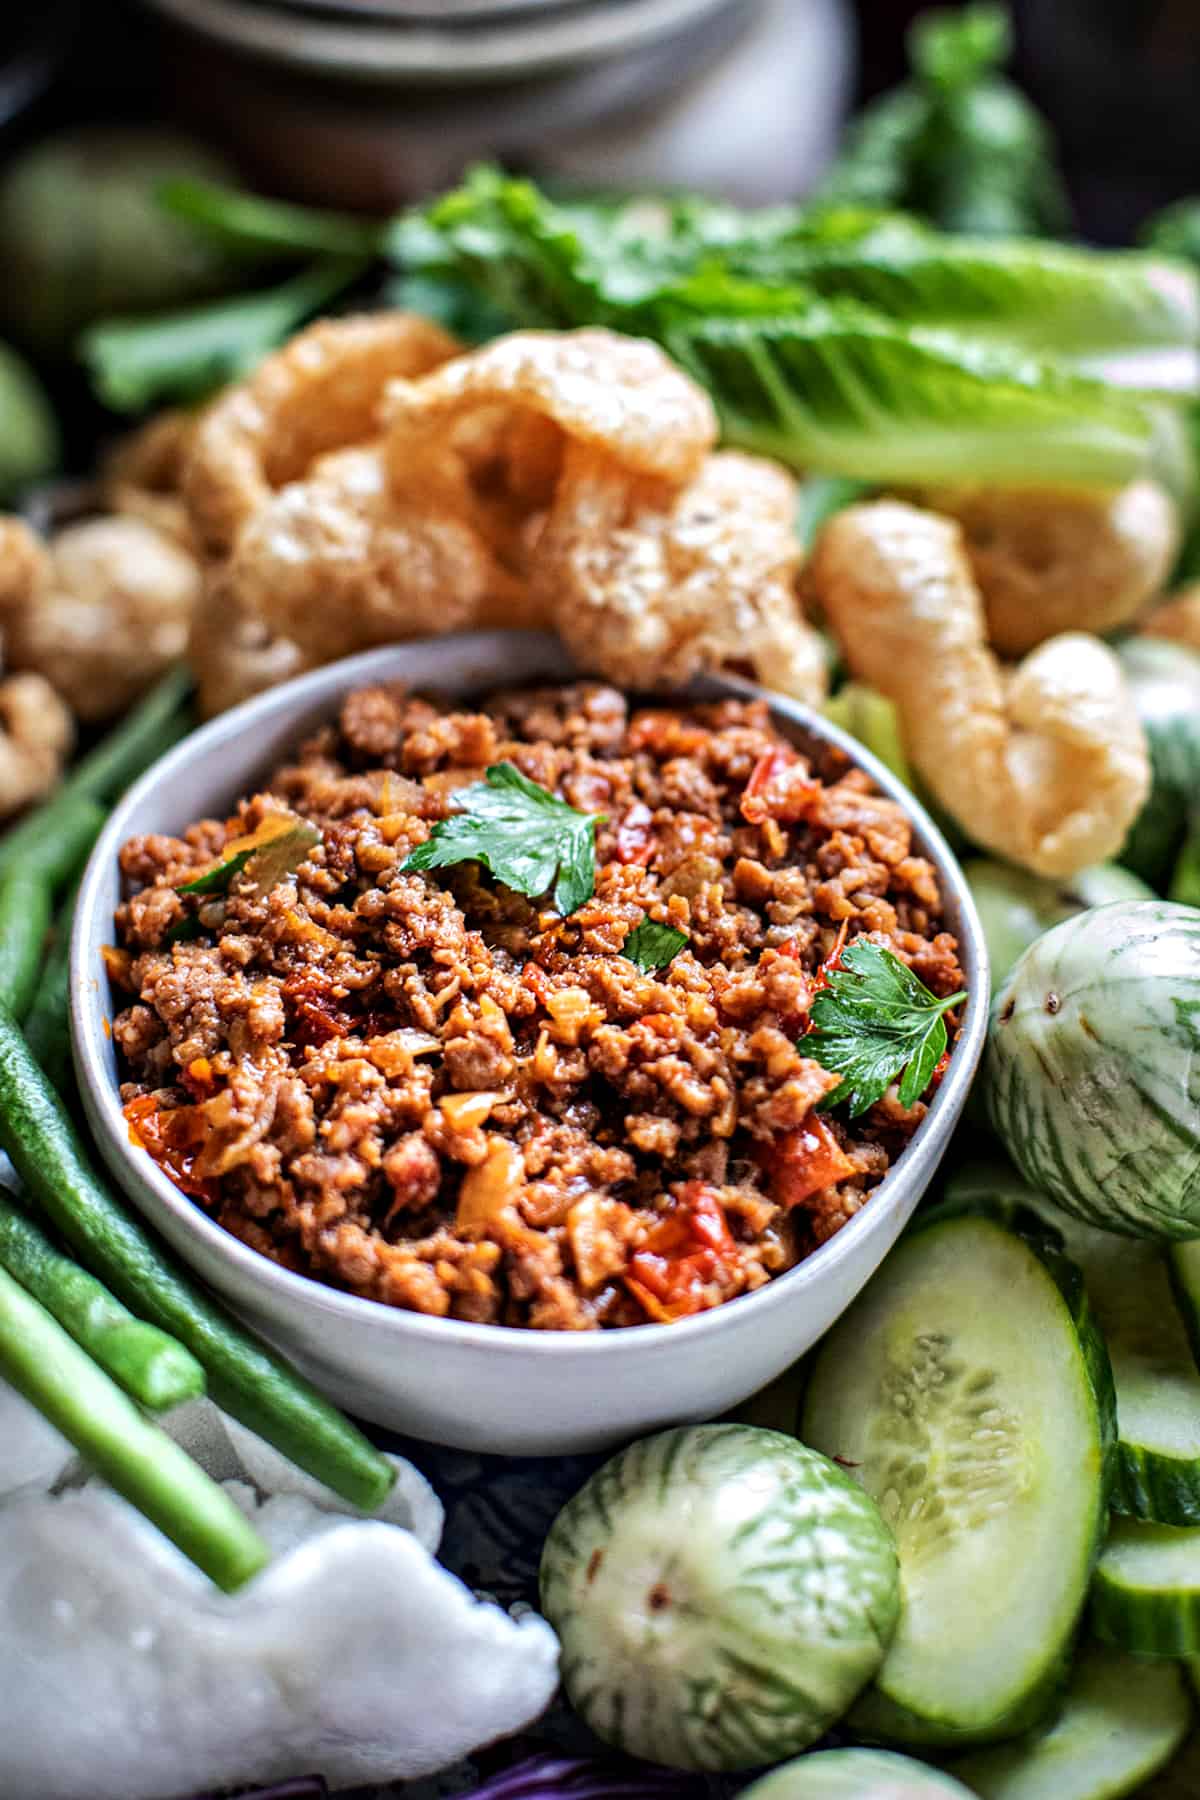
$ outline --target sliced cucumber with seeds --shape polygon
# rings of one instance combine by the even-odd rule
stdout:
[[[953,1776],[904,1755],[884,1750],[853,1748],[806,1754],[786,1763],[744,1790],[739,1800],[975,1800],[969,1789]]]
[[[1143,1656],[1182,1658],[1200,1655],[1200,1531],[1116,1519],[1094,1576],[1091,1613],[1093,1628],[1104,1641]]]
[[[1185,1739],[1192,1723],[1192,1703],[1180,1668],[1166,1663],[1146,1663],[1097,1646],[1085,1646],[1080,1655],[1061,1711],[1047,1727],[1024,1738],[955,1760],[952,1771],[982,1800],[1118,1800],[1141,1791],[1142,1784],[1169,1762]]]
[[[1170,1278],[1178,1307],[1196,1360],[1200,1363],[1200,1238],[1173,1242],[1166,1248]]]
[[[862,1735],[887,1741],[951,1745],[991,1741],[1028,1728],[1048,1705],[1060,1680],[1105,1525],[1114,1421],[1108,1360],[1073,1265],[1023,1240],[991,1219],[964,1215],[934,1221],[905,1240],[820,1347],[803,1411],[805,1441],[848,1464],[893,1527],[900,1556],[903,1603],[899,1627],[879,1674],[850,1717]]]
[[[1165,1247],[1103,1231],[1067,1214],[1002,1166],[975,1164],[959,1169],[946,1185],[946,1206],[1003,1208],[1017,1230],[1023,1229],[1023,1212],[1033,1212],[1062,1237],[1065,1253],[1081,1270],[1089,1301],[1109,1351],[1116,1397],[1119,1444],[1112,1504],[1115,1510],[1132,1517],[1178,1526],[1200,1526],[1200,1376],[1179,1307],[1175,1304]],[[1193,1247],[1181,1243],[1176,1249],[1183,1254]]]

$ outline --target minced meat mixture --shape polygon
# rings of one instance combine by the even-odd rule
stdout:
[[[865,1203],[925,1114],[888,1096],[852,1125],[813,1108],[838,1081],[803,1052],[810,1002],[848,939],[869,932],[943,997],[963,986],[955,939],[942,930],[935,870],[912,850],[907,816],[836,753],[815,769],[772,729],[762,703],[636,709],[608,686],[582,685],[500,694],[469,711],[437,705],[394,686],[364,688],[230,819],[130,841],[120,859],[132,895],[119,907],[112,977],[132,997],[112,1027],[129,1078],[121,1091],[135,1136],[228,1231],[286,1267],[386,1304],[456,1318],[548,1329],[581,1329],[675,1320],[761,1286],[825,1241]],[[405,858],[455,806],[454,792],[505,759],[578,810],[607,816],[597,828],[595,895],[568,919],[500,885],[476,863],[403,874]],[[320,829],[299,868],[265,891],[243,871],[222,891],[178,892],[220,863],[223,847],[284,812]],[[646,918],[687,933],[670,965],[642,974],[621,948]]]

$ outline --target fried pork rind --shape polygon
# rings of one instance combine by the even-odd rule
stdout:
[[[479,529],[446,501],[446,478],[436,465],[427,470],[424,488],[416,479],[403,500],[392,492],[378,447],[342,449],[318,459],[305,478],[286,485],[260,508],[242,529],[224,577],[244,616],[261,621],[270,635],[292,641],[310,663],[409,637],[455,630],[475,623],[485,600],[498,607],[518,600],[523,587],[501,564]]]
[[[201,579],[196,561],[170,539],[140,519],[105,516],[68,526],[51,541],[36,584],[23,598],[0,604],[6,656],[12,668],[43,674],[81,719],[100,720],[120,712],[185,651]]]
[[[10,676],[0,682],[0,817],[6,817],[41,797],[55,785],[73,746],[75,733],[71,713],[50,684],[40,674],[24,673]]]
[[[710,400],[656,345],[600,330],[515,333],[465,355],[435,327],[400,316],[334,322],[312,328],[213,405],[198,427],[185,481],[194,528],[215,566],[192,641],[206,713],[305,666],[370,646],[478,624],[555,624],[580,661],[610,678],[641,686],[683,680],[702,667],[748,667],[775,688],[818,702],[826,684],[821,642],[800,617],[794,590],[800,553],[793,527],[795,486],[782,471],[748,457],[710,455],[718,427]]]
[[[696,475],[717,434],[716,416],[708,396],[653,343],[597,329],[569,332],[525,332],[506,336],[450,363],[425,380],[391,382],[387,394],[388,459],[395,487],[403,492],[431,445],[455,447],[456,432],[467,460],[479,461],[509,454],[518,474],[511,484],[519,500],[545,504],[552,496],[557,460],[554,437],[538,427],[538,419],[559,427],[559,442],[583,445],[615,459],[631,474],[682,484]]]
[[[0,1420],[6,1452],[16,1443],[16,1482],[0,1470],[0,1792],[9,1800],[131,1800],[279,1781],[319,1771],[333,1789],[372,1787],[430,1774],[495,1740],[528,1727],[545,1708],[557,1686],[558,1640],[533,1611],[517,1618],[475,1595],[435,1560],[443,1509],[417,1468],[395,1456],[396,1483],[379,1515],[365,1519],[202,1400],[169,1414],[163,1426],[234,1497],[272,1548],[271,1563],[238,1594],[221,1594],[137,1511],[75,1465],[66,1492],[48,1492],[62,1465],[54,1443],[29,1442],[28,1403],[0,1385]]]
[[[794,587],[801,553],[794,529],[796,486],[777,465],[731,452],[708,456],[691,482],[679,488],[631,478],[619,465],[588,450],[571,448],[550,518],[538,543],[536,589],[543,597],[547,616],[581,666],[632,688],[685,682],[701,670],[742,665],[770,688],[818,705],[826,690],[826,668],[821,639],[800,615]]]
[[[198,426],[185,480],[193,524],[216,569],[209,591],[250,657],[231,682],[217,676],[222,629],[200,620],[192,641],[201,670],[202,706],[210,711],[231,688],[243,695],[269,681],[281,643],[305,663],[318,663],[365,647],[474,625],[547,623],[548,584],[534,580],[544,520],[556,507],[568,449],[606,460],[622,483],[657,484],[667,512],[679,487],[697,478],[717,431],[710,400],[656,346],[603,331],[514,334],[466,355],[436,327],[402,316],[325,323],[303,334],[244,384],[216,401]],[[779,593],[791,546],[750,557],[745,580],[765,581],[764,594],[742,623],[776,639],[793,661],[804,649],[794,607]],[[707,522],[694,505],[679,526],[699,535]],[[749,497],[745,519],[755,525],[772,509]],[[724,484],[714,476],[709,492],[728,510]],[[689,613],[684,632],[697,635]],[[727,627],[715,621],[714,642]]]
[[[1149,613],[1139,627],[1143,633],[1164,638],[1182,645],[1200,654],[1200,584],[1194,584],[1180,590]]]
[[[1166,582],[1179,547],[1180,527],[1177,509],[1167,494],[1152,482],[1141,479],[1118,490],[943,488],[922,492],[920,503],[959,522],[962,528],[966,553],[984,601],[990,642],[1001,655],[1016,658],[1059,632],[1078,630],[1103,635],[1134,618]]]
[[[379,407],[386,383],[393,377],[419,377],[458,353],[460,345],[436,324],[409,313],[386,312],[316,322],[264,361],[249,379],[228,389],[204,413],[197,426],[183,481],[191,522],[204,553],[215,557],[233,551],[240,532],[276,491],[302,478],[317,459],[332,451],[363,444],[377,437]]]
[[[218,565],[206,572],[202,595],[194,615],[187,653],[196,680],[198,709],[203,717],[212,717],[269,688],[308,670],[313,665],[297,644],[273,635],[263,620],[244,610],[233,593],[225,566]]]
[[[1145,739],[1115,656],[1098,639],[1078,633],[1051,638],[1014,668],[1002,668],[988,647],[983,607],[957,523],[899,502],[883,501],[847,509],[828,522],[819,538],[809,573],[853,674],[887,695],[897,705],[910,758],[930,789],[974,841],[1022,866],[1060,878],[1117,854],[1150,786]]]
[[[107,456],[101,471],[101,497],[106,508],[117,515],[137,517],[192,553],[196,543],[182,492],[183,473],[192,444],[199,415],[180,408],[162,412],[122,439]]]
[[[0,630],[13,612],[27,606],[51,584],[52,567],[48,551],[41,538],[22,520],[14,516],[0,515]]]

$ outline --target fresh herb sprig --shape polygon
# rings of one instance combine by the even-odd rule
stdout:
[[[404,863],[402,872],[425,871],[476,860],[508,887],[532,899],[551,891],[554,907],[564,917],[576,911],[595,891],[595,827],[606,815],[583,814],[523,775],[510,761],[487,767],[484,781],[456,791],[453,799],[460,810],[436,824],[429,838],[416,847]]]
[[[176,888],[180,894],[207,895],[228,891],[234,879],[252,864],[249,872],[257,892],[266,893],[296,871],[321,840],[321,833],[308,822],[280,814],[268,816],[252,834],[234,840],[226,846],[220,859],[200,875]]]
[[[321,833],[308,822],[280,814],[267,817],[253,833],[227,844],[221,858],[207,870],[175,890],[181,895],[206,898],[228,893],[236,877],[246,875],[246,890],[263,896],[297,871],[321,840]],[[168,946],[201,937],[204,928],[196,913],[188,911],[168,930],[163,943]]]
[[[303,323],[324,308],[363,274],[368,265],[363,258],[325,257],[274,287],[150,317],[111,318],[89,328],[78,346],[97,397],[114,411],[134,413],[165,403],[189,404],[207,396],[225,383],[244,376]]]
[[[850,1118],[857,1118],[877,1102],[899,1076],[899,1104],[908,1108],[923,1094],[949,1042],[943,1015],[967,998],[965,991],[940,999],[890,951],[869,941],[858,941],[843,953],[839,966],[826,971],[826,986],[812,1002],[810,1032],[801,1041],[804,1052],[843,1080],[821,1103],[822,1110],[848,1103]]]
[[[626,938],[621,951],[622,956],[631,961],[640,972],[647,973],[667,967],[687,942],[687,933],[677,928],[644,918]]]

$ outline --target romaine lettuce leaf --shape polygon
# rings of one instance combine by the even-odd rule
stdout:
[[[728,442],[791,464],[879,483],[976,480],[1015,484],[1068,482],[1118,484],[1153,468],[1157,422],[1139,399],[999,348],[896,325],[852,303],[813,302],[789,311],[738,316],[730,312],[678,316],[663,329],[664,344],[714,396]]]
[[[1066,367],[1128,387],[1192,394],[1200,387],[1200,291],[1193,271],[1183,264],[1137,252],[1104,253],[1029,239],[997,239],[944,236],[903,215],[890,215],[864,227],[857,235],[828,236],[792,246],[792,275],[828,298],[851,298],[871,306],[894,322],[955,329],[973,338],[1056,358]],[[746,270],[763,279],[764,269]]]
[[[631,204],[552,201],[533,185],[484,168],[458,190],[399,223],[391,240],[415,275],[461,297],[464,281],[515,324],[555,327],[598,324],[656,338],[711,390],[730,441],[801,467],[869,482],[977,481],[1115,483],[1165,468],[1176,493],[1193,483],[1191,455],[1170,402],[1200,390],[1200,297],[1191,270],[1144,254],[1101,253],[1023,240],[954,239],[906,215],[824,206],[745,213],[692,198]]]

